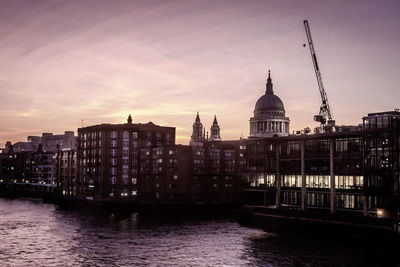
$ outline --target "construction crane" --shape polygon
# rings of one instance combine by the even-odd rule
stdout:
[[[304,20],[304,25],[307,37],[312,60],[313,62],[315,72],[320,93],[322,101],[320,108],[319,114],[314,116],[314,120],[320,123],[323,130],[327,131],[331,131],[335,125],[335,120],[333,120],[332,113],[329,105],[327,95],[323,83],[321,74],[317,60],[313,42],[312,40],[311,33],[309,25],[308,20]]]

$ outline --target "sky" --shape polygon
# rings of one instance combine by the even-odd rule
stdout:
[[[308,19],[324,84],[337,125],[357,125],[368,112],[386,111],[400,108],[399,76],[400,72],[400,1],[341,1],[309,0],[251,1],[239,0],[187,1],[53,0],[0,0],[0,144],[3,148],[5,141],[25,141],[27,136],[50,132],[57,134],[80,127],[104,123],[124,123],[130,113],[135,123],[152,122],[159,125],[176,127],[176,143],[188,144],[197,110],[203,124],[208,131],[216,114],[220,127],[222,140],[235,140],[249,135],[249,119],[253,114],[256,100],[264,94],[267,73],[270,68],[275,93],[283,100],[287,116],[291,119],[289,131],[318,126],[312,117],[318,113],[321,100],[308,47],[302,47],[307,40],[302,20]]]

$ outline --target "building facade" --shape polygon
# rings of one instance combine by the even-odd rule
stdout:
[[[79,142],[77,156],[76,196],[83,199],[104,201],[117,200],[126,200],[144,203],[168,203],[201,204],[228,203],[239,202],[244,191],[241,185],[240,167],[245,166],[244,155],[241,151],[240,141],[227,141],[207,140],[204,136],[204,129],[197,114],[193,129],[191,146],[175,145],[175,128],[158,126],[151,123],[145,124],[133,124],[129,119],[127,124],[103,124],[78,129],[78,138]],[[213,125],[214,129],[218,127],[217,131],[212,134],[219,138],[219,126],[215,119]]]
[[[143,153],[147,156],[150,156],[153,150],[160,147],[173,146],[175,143],[175,128],[158,126],[150,122],[146,124],[133,124],[130,116],[127,123],[123,124],[104,124],[91,126],[78,129],[77,174],[76,193],[78,197],[85,198],[91,200],[118,199],[136,199],[141,197],[138,194],[138,187],[142,179],[146,179],[145,172],[148,168],[152,168],[153,161],[149,158],[148,161],[141,162],[141,157]]]
[[[368,114],[363,120],[363,129],[356,131],[338,132],[270,138],[247,140],[247,173],[243,174],[243,178],[247,183],[247,199],[250,204],[259,204],[278,208],[313,209],[327,209],[334,213],[338,210],[356,212],[368,216],[388,217],[396,216],[400,210],[398,197],[400,176],[399,172],[400,112],[382,112]]]
[[[55,184],[56,182],[56,163],[53,152],[49,152],[44,150],[42,145],[40,144],[35,152],[32,153],[32,160],[31,165],[32,171],[31,175],[30,182],[34,183]]]
[[[74,134],[74,131],[65,131],[64,134],[55,135],[52,133],[43,133],[41,139],[41,143],[43,147],[44,150],[50,152],[57,152],[59,148],[60,149],[69,149],[76,150],[77,148],[77,138]]]
[[[245,147],[241,139],[234,141],[205,141],[202,146],[190,146],[190,162],[189,166],[190,174],[188,178],[190,182],[190,187],[188,191],[191,196],[193,202],[202,203],[239,203],[243,201],[244,188],[241,175],[246,165],[245,154]]]
[[[72,197],[76,196],[77,191],[76,187],[77,177],[77,151],[69,148],[59,149],[53,157],[56,163],[55,166],[56,176],[56,180],[58,187],[58,192],[64,196]]]

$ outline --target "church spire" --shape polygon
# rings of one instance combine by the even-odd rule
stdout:
[[[211,135],[210,136],[210,140],[213,141],[219,141],[221,140],[220,133],[220,128],[217,121],[216,116],[215,114],[214,119],[214,120],[210,130]]]
[[[195,121],[193,124],[193,130],[190,142],[190,145],[197,145],[201,143],[205,140],[205,129],[202,124],[199,116],[199,112],[198,111],[195,120]]]
[[[266,90],[265,94],[273,95],[274,94],[273,90],[273,86],[272,81],[270,75],[270,70],[268,70],[268,76],[266,86]]]
[[[199,114],[198,110],[197,113],[196,117],[195,122],[200,122]]]
[[[213,125],[218,125],[217,119],[216,118],[216,114],[214,117]]]

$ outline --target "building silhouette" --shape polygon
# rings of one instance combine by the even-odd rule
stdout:
[[[195,121],[193,124],[193,129],[190,142],[190,145],[200,145],[206,140],[205,129],[204,127],[203,129],[203,123],[202,125],[200,118],[199,113],[198,111],[195,120]]]
[[[78,133],[77,170],[76,196],[83,199],[92,200],[98,200],[122,198],[137,199],[138,192],[138,188],[149,183],[150,178],[149,173],[155,171],[165,175],[166,170],[157,165],[164,160],[153,157],[156,155],[161,155],[168,152],[166,147],[175,146],[175,128],[171,127],[164,127],[156,125],[151,122],[145,124],[133,123],[130,115],[127,122],[123,124],[103,124],[79,128]]]
[[[250,134],[249,138],[263,137],[282,136],[289,136],[289,118],[285,116],[285,111],[283,103],[279,97],[274,94],[272,80],[270,76],[270,72],[269,70],[266,86],[266,90],[264,95],[260,97],[256,103],[254,111],[254,116],[250,118]]]
[[[220,130],[220,128],[217,121],[216,114],[214,117],[213,123],[210,129],[210,141],[221,141]]]
[[[133,203],[162,203],[207,204],[240,203],[278,209],[307,210],[354,215],[395,218],[400,211],[400,111],[389,111],[366,114],[359,126],[337,126],[333,132],[289,135],[289,119],[285,114],[283,102],[274,94],[272,82],[269,72],[265,94],[258,99],[254,111],[254,116],[250,118],[250,135],[248,139],[232,140],[221,140],[219,124],[215,115],[208,136],[197,112],[189,145],[175,145],[175,128],[155,125],[151,122],[145,124],[134,123],[130,114],[125,124],[102,124],[78,128],[77,149],[61,146],[61,139],[43,134],[47,141],[40,145],[38,138],[33,138],[35,144],[19,144],[16,150],[9,142],[0,156],[0,182],[5,183],[34,182],[56,183],[62,195],[82,201],[99,201]],[[37,145],[35,151],[28,150]],[[71,143],[75,140],[69,135]],[[47,152],[45,146],[51,148]]]

